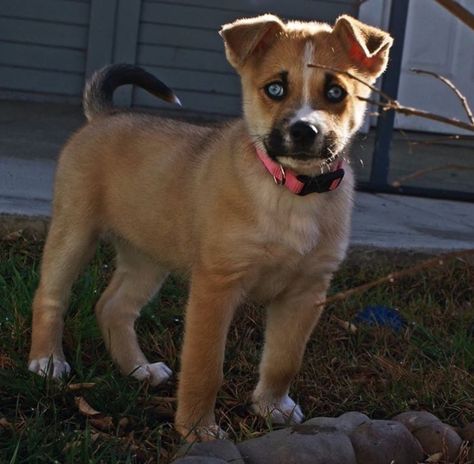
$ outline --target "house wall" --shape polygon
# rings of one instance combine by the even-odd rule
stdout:
[[[0,1],[0,90],[9,93],[14,97],[29,94],[33,99],[35,95],[52,96],[56,95],[66,98],[80,95],[83,87],[87,52],[90,11],[90,4],[86,2],[43,0]]]
[[[176,91],[187,111],[228,116],[237,114],[240,110],[240,89],[238,79],[225,59],[222,41],[217,32],[221,25],[239,17],[271,12],[288,19],[312,19],[331,22],[341,13],[357,15],[359,2],[355,0],[241,0],[235,1],[211,0],[18,0],[0,3],[0,98],[79,102],[85,78],[103,65],[114,62],[135,63],[151,71]],[[171,108],[143,91],[129,88],[118,91],[116,102],[120,104],[147,107]]]

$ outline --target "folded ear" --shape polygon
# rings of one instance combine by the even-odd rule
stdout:
[[[361,71],[371,74],[376,78],[385,70],[388,62],[389,50],[392,45],[393,41],[392,37],[386,32],[374,27],[365,24],[349,16],[344,15],[339,17],[332,31],[341,41],[351,60]]]
[[[223,25],[219,33],[224,39],[226,54],[227,58],[231,65],[237,68],[241,67],[250,56],[254,54],[263,53],[271,44],[279,33],[283,31],[284,25],[282,21],[276,16],[269,14],[264,15],[252,18],[240,19],[232,23]]]

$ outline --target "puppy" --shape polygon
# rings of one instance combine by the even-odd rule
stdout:
[[[278,423],[302,421],[302,411],[288,395],[291,381],[299,370],[306,344],[323,310],[317,304],[324,301],[331,277],[344,257],[348,243],[354,178],[345,157],[345,147],[362,122],[366,104],[357,97],[368,97],[368,88],[340,71],[348,71],[371,84],[385,70],[392,39],[384,32],[342,15],[333,26],[316,22],[287,22],[269,14],[224,25],[220,33],[224,40],[227,59],[241,76],[244,118],[217,127],[202,127],[143,114],[118,111],[112,107],[112,93],[118,85],[135,84],[166,100],[178,102],[172,91],[143,69],[119,64],[98,72],[86,86],[84,105],[88,124],[75,133],[62,151],[57,170],[52,221],[43,254],[40,283],[33,301],[33,329],[29,369],[37,373],[57,377],[70,372],[62,348],[63,319],[74,279],[93,254],[99,237],[106,235],[113,241],[117,254],[116,271],[94,309],[108,350],[122,372],[156,385],[168,379],[172,371],[162,362],[149,363],[139,346],[133,325],[141,309],[158,290],[171,271],[185,272],[191,277],[178,389],[177,429],[190,440],[223,436],[214,419],[215,398],[221,384],[226,336],[237,306],[247,297],[266,306],[265,343],[252,405],[255,412]]]

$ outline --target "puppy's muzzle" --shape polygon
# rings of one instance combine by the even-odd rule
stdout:
[[[315,125],[309,122],[305,121],[298,121],[290,126],[289,130],[289,134],[295,151],[305,151],[311,148],[315,142],[318,135],[320,131],[318,129]]]
[[[329,133],[325,132],[323,127],[314,122],[300,119],[287,126],[283,125],[279,127],[274,127],[265,140],[265,148],[270,157],[277,162],[279,157],[287,157],[292,158],[296,161],[304,161],[330,158],[333,154],[332,150],[328,149],[334,145],[334,137]]]

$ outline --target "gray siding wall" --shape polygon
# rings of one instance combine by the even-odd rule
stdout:
[[[0,5],[0,95],[31,97],[40,95],[43,99],[80,99],[85,78],[98,68],[112,62],[136,63],[150,70],[176,91],[187,111],[230,116],[240,112],[240,85],[237,77],[225,60],[222,41],[217,32],[222,24],[232,21],[239,17],[271,12],[289,19],[312,19],[331,22],[341,13],[357,14],[358,0],[234,0],[16,0],[1,0]],[[170,109],[170,107],[140,90],[120,89],[116,99],[119,104]]]
[[[89,24],[90,4],[84,2],[61,0],[1,0],[0,5],[0,88],[13,94],[28,93],[68,97],[80,95],[83,87]]]

